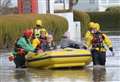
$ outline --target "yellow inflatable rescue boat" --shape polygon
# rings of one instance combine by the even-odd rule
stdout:
[[[82,49],[76,49],[68,48],[64,48],[66,49],[61,49],[50,51],[45,52],[41,53],[37,54],[39,53],[34,53],[30,52],[26,55],[27,63],[28,67],[32,67],[39,68],[37,67],[42,68],[54,68],[69,67],[74,67],[83,66],[81,67],[85,66],[91,62],[91,55],[90,51]]]

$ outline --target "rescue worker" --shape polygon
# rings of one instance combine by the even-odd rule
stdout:
[[[46,37],[48,34],[45,28],[43,27],[42,20],[36,20],[36,25],[33,29],[33,38],[37,38],[40,37],[40,32],[41,30],[45,30],[46,32]]]
[[[32,36],[32,30],[30,29],[26,30],[25,30],[23,34],[24,35],[17,39],[17,40],[15,44],[15,46],[13,52],[12,52],[14,56],[15,57],[14,62],[16,66],[16,68],[22,68],[27,67],[25,65],[26,59],[25,61],[25,56],[29,51],[33,51],[32,52],[36,49],[32,46],[30,39]]]
[[[85,39],[86,47],[90,49],[92,54],[93,64],[94,65],[101,65],[105,66],[106,58],[106,50],[105,45],[108,47],[110,51],[114,54],[113,51],[112,42],[111,41],[106,34],[105,34],[100,31],[100,25],[97,23],[93,23],[93,24],[89,26],[89,30],[90,29],[86,34]]]
[[[34,38],[32,41],[32,45],[35,49],[34,53],[35,52],[38,52],[40,49],[41,42],[39,38]]]
[[[45,29],[41,29],[40,34],[40,36],[39,37],[32,40],[32,44],[35,49],[36,47],[36,52],[39,51],[40,51],[41,47],[44,43],[46,46],[47,42],[47,38],[46,33],[47,33]],[[42,44],[42,45],[41,45],[41,44]]]
[[[39,38],[36,38],[32,40],[32,46],[36,49],[38,49],[39,45],[40,47],[41,42]]]
[[[88,30],[85,35],[85,39],[84,37],[85,41],[89,38],[89,37],[91,33],[92,28],[96,27],[94,25],[96,24],[94,22],[90,22],[89,24],[88,22],[88,28],[89,26]]]

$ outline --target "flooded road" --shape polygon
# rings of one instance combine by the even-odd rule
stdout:
[[[6,53],[2,53],[0,56],[0,82],[120,82],[120,51],[120,37],[111,37],[111,38],[113,42],[115,52],[115,56],[113,58],[112,56],[108,57],[107,58],[106,66],[104,70],[104,68],[94,68],[93,70],[92,63],[86,67],[84,68],[79,68],[69,69],[71,68],[66,69],[62,69],[48,70],[30,69],[32,68],[22,69],[15,69],[15,66],[13,62],[9,62],[7,56],[8,58],[8,54]]]

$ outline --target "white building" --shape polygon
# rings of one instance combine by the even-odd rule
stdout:
[[[17,7],[17,0],[11,0],[11,7]]]
[[[120,6],[120,0],[79,0],[77,5],[74,6],[74,9],[85,11],[105,11],[106,9],[107,8],[113,6]]]

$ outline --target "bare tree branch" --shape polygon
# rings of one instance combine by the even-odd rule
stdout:
[[[5,0],[2,2],[2,6],[5,7],[9,7],[11,3],[11,0]]]
[[[11,0],[0,0],[0,15],[3,14],[7,13],[8,10],[10,5],[11,5]]]

